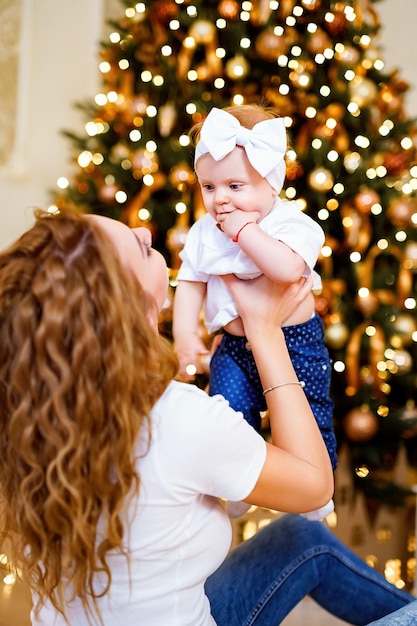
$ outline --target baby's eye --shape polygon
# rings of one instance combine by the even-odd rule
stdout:
[[[214,186],[209,184],[204,184],[202,185],[202,189],[203,189],[207,191],[212,191],[214,188]]]
[[[241,188],[242,186],[242,184],[240,183],[233,183],[229,185],[232,190],[236,190]]]

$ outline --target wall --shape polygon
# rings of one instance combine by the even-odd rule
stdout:
[[[12,57],[15,51],[18,61],[18,73],[16,78],[17,106],[14,119],[5,120],[0,117],[0,133],[10,125],[15,125],[14,140],[9,148],[9,161],[0,168],[0,248],[14,239],[31,223],[30,205],[47,207],[49,198],[48,191],[55,186],[57,177],[67,173],[69,160],[68,141],[59,134],[62,129],[81,130],[82,115],[73,106],[75,101],[91,100],[95,95],[98,82],[98,42],[101,36],[103,19],[103,0],[13,0],[0,0],[0,51],[4,60],[5,55]],[[18,42],[15,38],[19,32],[22,36]],[[7,75],[7,64],[2,72]],[[4,106],[0,98],[0,110]]]
[[[3,101],[7,95],[0,87],[0,137],[16,121],[14,145],[10,147],[10,158],[7,165],[0,167],[0,249],[17,237],[31,222],[30,206],[47,207],[50,199],[48,191],[56,188],[56,180],[61,175],[68,175],[70,170],[71,148],[68,141],[59,134],[63,128],[79,133],[84,119],[74,106],[75,102],[92,100],[99,86],[98,59],[99,44],[105,23],[105,15],[120,16],[121,4],[116,0],[0,0],[0,53],[7,68],[6,55],[15,53],[19,63],[17,77],[19,96],[15,118],[12,112],[5,118],[6,108]],[[417,19],[417,0],[382,0],[374,6],[380,17],[382,24],[380,40],[387,69],[399,68],[403,78],[413,86],[407,97],[407,110],[410,116],[417,116],[417,68],[413,60],[414,32]],[[13,39],[17,18],[21,18],[18,27],[23,36],[19,40]]]

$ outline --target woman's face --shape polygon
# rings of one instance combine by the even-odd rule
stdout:
[[[96,220],[99,225],[107,234],[111,238],[123,264],[132,271],[141,284],[144,290],[152,296],[157,306],[158,312],[162,309],[167,296],[168,278],[167,266],[164,257],[157,251],[152,248],[152,240],[150,231],[146,228],[129,228],[124,224],[113,219],[91,214],[88,218]]]

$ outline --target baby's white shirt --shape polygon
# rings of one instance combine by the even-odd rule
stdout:
[[[192,225],[187,235],[184,247],[180,254],[182,262],[177,279],[193,282],[203,282],[207,284],[207,290],[204,308],[204,321],[209,333],[214,332],[239,316],[230,293],[220,276],[232,273],[242,279],[253,279],[261,274],[260,270],[235,242],[217,228],[216,222],[208,213]],[[313,272],[313,289],[321,289],[321,277],[313,270],[324,241],[324,232],[318,224],[301,210],[295,201],[283,201],[277,197],[270,213],[258,223],[260,228],[270,236],[284,243],[303,258],[306,264],[306,275]]]

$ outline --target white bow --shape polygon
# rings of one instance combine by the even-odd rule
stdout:
[[[270,185],[279,193],[284,183],[286,167],[284,158],[287,146],[285,125],[283,118],[268,119],[255,124],[251,130],[240,125],[236,117],[227,112],[217,108],[213,108],[205,119],[201,129],[199,142],[196,147],[195,162],[203,155],[208,153],[217,161],[221,160],[238,145],[244,148],[249,161],[252,166],[262,177],[266,178]]]

